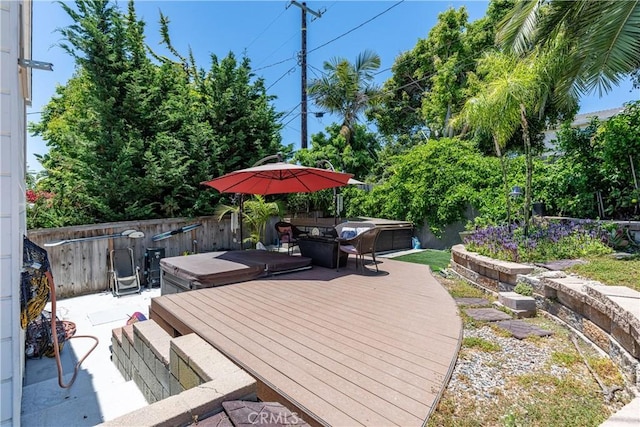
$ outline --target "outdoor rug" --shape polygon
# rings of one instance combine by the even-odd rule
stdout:
[[[124,326],[126,322],[133,313],[140,310],[140,307],[129,306],[125,306],[121,307],[117,307],[106,310],[86,314],[93,326],[119,321],[122,321],[122,326]]]

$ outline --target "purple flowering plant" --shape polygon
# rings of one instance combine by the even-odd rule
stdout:
[[[584,220],[586,221],[547,221],[531,224],[526,235],[524,227],[516,224],[486,227],[475,230],[471,235],[466,237],[463,242],[468,250],[497,259],[518,262],[543,262],[553,260],[570,259],[611,253],[612,249],[606,244],[611,233],[597,221]]]

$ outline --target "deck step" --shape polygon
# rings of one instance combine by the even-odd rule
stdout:
[[[51,386],[43,387],[41,383],[33,384],[24,388],[27,396],[23,395],[23,402],[29,402],[29,407],[22,407],[21,425],[26,427],[35,426],[92,426],[114,418],[148,405],[142,394],[133,381],[117,383],[105,390],[101,390],[99,397],[94,390],[74,385],[69,389],[58,388],[59,392],[44,394],[39,390],[51,390]],[[72,374],[69,374],[65,381],[69,380]],[[80,371],[78,378],[84,373]],[[57,378],[52,379],[57,382]],[[77,385],[85,383],[81,382]]]

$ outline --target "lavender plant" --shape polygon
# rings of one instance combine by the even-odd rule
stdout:
[[[606,254],[613,251],[607,244],[609,233],[600,222],[586,220],[581,222],[571,221],[557,221],[532,224],[526,236],[524,232],[524,228],[516,224],[497,226],[491,226],[476,230],[471,236],[467,236],[464,242],[468,250],[497,259],[518,262],[543,262],[552,260],[569,259]]]

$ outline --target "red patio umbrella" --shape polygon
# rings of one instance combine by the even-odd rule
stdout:
[[[347,185],[349,180],[354,175],[323,169],[303,166],[281,162],[265,164],[232,172],[212,180],[200,183],[212,187],[223,193],[234,193],[266,195],[305,192],[313,192],[329,188],[333,188]]]
[[[324,169],[303,166],[282,162],[268,163],[232,172],[209,181],[200,183],[212,187],[223,193],[233,193],[266,195],[305,192],[313,192],[325,189],[346,186],[353,175]],[[240,237],[242,249],[242,219],[240,219]],[[240,209],[242,213],[242,196],[240,202]]]

